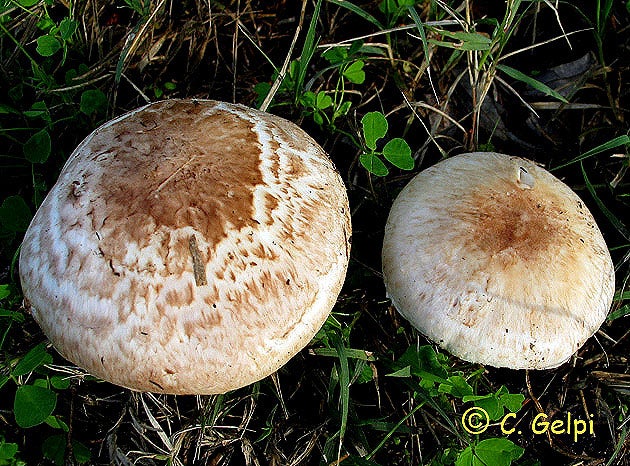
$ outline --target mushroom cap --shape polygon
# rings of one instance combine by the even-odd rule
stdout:
[[[530,161],[497,153],[467,153],[444,160],[418,174],[400,193],[393,205],[386,224],[382,260],[387,293],[396,309],[422,333],[459,358],[498,367],[541,369],[557,367],[568,359],[600,326],[606,317],[614,295],[614,271],[610,254],[590,212],[571,189],[544,169]]]
[[[20,256],[20,274],[26,305],[58,351],[67,359],[104,380],[136,390],[175,394],[220,394],[250,384],[276,371],[312,339],[333,308],[347,270],[351,231],[347,195],[342,180],[324,151],[300,128],[284,119],[239,105],[206,100],[169,100],[148,105],[109,121],[89,135],[72,154],[26,232]]]

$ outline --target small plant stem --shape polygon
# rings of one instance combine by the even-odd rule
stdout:
[[[260,111],[266,111],[273,100],[285,77],[286,73],[291,61],[292,54],[303,26],[306,8],[308,0],[303,0],[300,16],[293,38],[283,64],[275,80],[260,107]]]
[[[232,102],[235,103],[236,101],[237,77],[237,73],[238,65],[239,32],[240,12],[240,0],[237,0],[236,8],[235,21],[235,29],[232,38],[232,81]]]
[[[74,459],[73,444],[72,446],[73,429],[74,411],[75,405],[76,391],[76,387],[73,382],[70,389],[70,401],[68,423],[68,430],[66,436],[66,448],[64,458],[64,462],[65,466],[73,466],[76,464]]]
[[[19,41],[11,34],[9,30],[7,30],[5,26],[0,21],[0,28],[7,36],[16,45],[17,49],[21,51],[27,58],[31,62],[32,66],[33,66],[39,69],[39,66],[32,56],[27,52]]]
[[[424,401],[415,407],[396,424],[385,436],[381,441],[366,457],[367,460],[371,460],[376,453],[380,450],[389,439],[403,423],[417,412],[420,408],[424,406]]]

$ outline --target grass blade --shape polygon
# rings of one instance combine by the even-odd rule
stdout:
[[[317,46],[318,39],[316,39],[316,28],[321,8],[322,0],[318,0],[309,25],[301,54],[298,61],[299,63],[299,68],[296,80],[296,93],[295,98],[298,99],[302,95],[306,75],[308,67]]]
[[[617,319],[630,315],[630,305],[625,305],[617,309],[613,310],[607,317],[607,322],[611,322]]]
[[[433,44],[458,50],[472,51],[473,50],[489,50],[491,45],[491,40],[488,38],[478,33],[472,32],[451,32],[444,30],[439,30],[439,33],[443,36],[453,39],[453,41],[428,40]]]
[[[345,348],[344,352],[347,358],[360,360],[367,361],[375,361],[376,359],[370,351],[359,349]],[[338,351],[334,349],[330,348],[316,348],[311,350],[313,355],[328,357],[338,357]]]
[[[347,422],[348,418],[350,393],[349,392],[350,378],[348,360],[346,349],[341,340],[341,338],[335,338],[334,344],[339,358],[340,366],[339,377],[340,393],[341,415],[341,423],[339,435],[339,439],[338,460],[341,456],[341,450],[347,427]]]
[[[625,237],[626,240],[630,241],[630,232],[626,227],[605,205],[598,196],[593,186],[590,182],[587,175],[582,163],[580,162],[581,171],[587,188],[589,192],[602,212],[620,234]]]
[[[428,42],[425,31],[424,26],[420,17],[417,11],[414,6],[409,6],[408,11],[415,24],[422,42],[426,63],[427,74],[430,84],[432,90],[437,103],[441,102],[440,101],[432,80],[430,64],[430,55]]]
[[[583,160],[592,156],[603,152],[609,150],[622,146],[630,146],[630,137],[627,135],[622,135],[611,140],[594,148],[563,164],[558,166],[551,169],[551,171],[557,170]]]
[[[621,430],[617,444],[615,445],[615,449],[612,455],[608,461],[605,466],[612,466],[617,458],[619,457],[620,453],[623,454],[622,450],[625,444],[628,437],[628,427],[624,426]],[[623,458],[618,458],[621,459]]]
[[[348,9],[362,18],[376,26],[379,30],[383,30],[384,28],[383,24],[378,21],[375,17],[368,13],[360,7],[346,0],[328,0],[328,2],[341,7]]]
[[[515,69],[508,66],[499,64],[495,67],[514,79],[521,81],[533,88],[564,103],[569,103],[567,99],[563,96],[543,83]]]

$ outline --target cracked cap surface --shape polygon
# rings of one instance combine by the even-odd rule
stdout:
[[[382,254],[384,278],[388,295],[399,312],[419,330],[442,347],[462,359],[498,367],[541,369],[556,367],[569,359],[600,326],[606,317],[614,296],[614,269],[608,249],[591,213],[571,189],[544,169],[527,160],[496,153],[470,153],[449,158],[419,173],[401,192],[393,204],[387,223]]]
[[[72,154],[26,232],[20,256],[20,273],[26,304],[57,350],[69,360],[106,381],[137,390],[178,394],[203,394],[222,393],[254,382],[276,371],[312,339],[333,307],[344,280],[348,261],[351,231],[347,196],[343,182],[323,150],[297,126],[281,118],[239,105],[203,100],[169,100],[148,105],[108,122],[89,135]]]

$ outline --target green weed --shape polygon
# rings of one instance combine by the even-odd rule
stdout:
[[[403,170],[412,170],[414,167],[414,160],[411,155],[411,149],[406,141],[401,138],[394,138],[390,140],[384,145],[380,151],[377,151],[377,143],[380,139],[384,138],[388,130],[388,122],[384,115],[380,112],[369,112],[361,119],[362,127],[362,133],[365,144],[365,152],[360,156],[359,161],[369,172],[379,176],[385,176],[389,174],[389,171],[379,156],[383,157],[393,165]]]
[[[19,450],[19,446],[15,443],[6,442],[5,438],[2,436],[0,436],[0,465],[5,466],[22,466],[26,464],[26,463],[20,460],[18,456]]]

